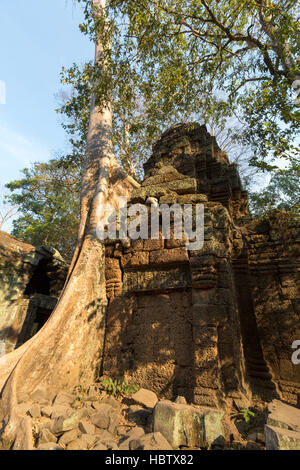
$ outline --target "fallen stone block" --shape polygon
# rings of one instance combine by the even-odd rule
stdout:
[[[97,413],[96,413],[91,416],[91,420],[92,424],[93,424],[99,428],[103,429],[107,429],[109,427],[110,421],[110,415],[112,411],[112,407],[110,405],[104,404],[100,407],[98,407],[98,409]]]
[[[136,440],[140,438],[145,435],[144,429],[138,426],[136,426],[128,432],[126,436],[122,438],[119,442],[119,449],[122,450],[129,450],[129,446],[131,441],[134,440]]]
[[[110,439],[101,439],[99,442],[104,445],[105,445],[108,450],[116,450],[118,449],[118,445],[117,444],[114,440]]]
[[[107,447],[103,444],[101,442],[97,442],[93,448],[92,450],[99,451],[106,451],[107,449]]]
[[[78,427],[79,422],[82,418],[86,416],[85,411],[87,410],[83,409],[82,410],[78,410],[78,411],[67,416],[61,416],[55,419],[53,423],[51,423],[50,430],[53,434],[59,434],[64,432],[69,431]]]
[[[138,425],[145,426],[147,423],[152,413],[152,411],[141,406],[137,405],[131,405],[129,408],[127,416],[128,420],[133,422],[137,424]]]
[[[111,396],[110,397],[103,399],[102,402],[103,404],[107,404],[111,406],[111,407],[115,409],[119,409],[120,407],[120,403],[115,399]]]
[[[75,398],[73,395],[65,393],[66,392],[62,392],[58,394],[57,394],[53,402],[54,405],[70,405],[74,402]]]
[[[41,409],[41,415],[45,417],[50,418],[53,412],[53,407],[51,406],[46,406]]]
[[[52,410],[51,415],[51,419],[55,419],[59,417],[64,415],[64,416],[72,412],[72,410],[69,406],[65,405],[55,405],[51,407]]]
[[[132,440],[130,443],[130,450],[173,450],[170,444],[160,432],[155,432],[153,433],[147,434],[143,436],[138,439]]]
[[[59,440],[59,444],[60,444],[63,446],[65,446],[76,439],[77,439],[79,431],[77,430],[79,429],[73,429],[73,430],[65,432],[61,437]]]
[[[33,418],[37,418],[41,417],[41,412],[40,405],[38,404],[34,404],[33,407],[32,405],[28,411],[31,417]]]
[[[49,442],[53,443],[57,443],[57,439],[55,435],[51,433],[49,429],[45,428],[44,428],[40,431],[39,436],[39,444],[49,443]]]
[[[87,448],[89,449],[93,447],[97,439],[97,436],[94,434],[83,434],[79,437],[84,440],[85,440],[87,444]]]
[[[188,405],[175,403],[167,400],[158,402],[154,410],[154,432],[160,432],[167,440],[173,448],[179,448],[180,446],[193,447],[206,447],[210,448],[213,445],[220,445],[225,442],[222,421],[225,412],[217,409],[204,407],[200,408],[196,408]]]
[[[81,436],[70,442],[67,446],[67,450],[88,450],[88,444],[86,440]]]
[[[58,450],[63,450],[63,448],[59,445],[58,444],[49,442],[50,443],[46,443],[39,445],[39,446],[37,450],[41,451]]]
[[[288,429],[276,427],[275,426],[265,425],[265,430],[266,450],[300,450],[300,432],[292,431]]]
[[[268,410],[267,423],[268,425],[277,427],[287,429],[294,431],[300,431],[300,410],[292,406],[285,404],[278,400],[273,400],[268,406]]]
[[[97,431],[96,429],[96,434],[97,440],[101,441],[102,440],[113,439],[113,435],[109,432],[107,430],[99,429]]]
[[[86,421],[80,421],[79,424],[79,430],[84,434],[94,434],[96,429],[95,425],[91,424]]]
[[[132,439],[136,439],[142,437],[144,435],[145,435],[144,429],[141,427],[137,426],[133,428],[127,433],[128,434],[126,435]]]

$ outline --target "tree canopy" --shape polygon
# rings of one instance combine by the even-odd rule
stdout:
[[[295,210],[299,203],[298,179],[299,175],[299,159],[295,137],[299,127],[299,105],[295,100],[293,85],[299,76],[299,23],[296,13],[296,1],[268,0],[227,1],[187,0],[109,0],[106,13],[100,11],[94,22],[92,0],[77,0],[84,7],[85,21],[79,28],[94,40],[100,37],[104,50],[102,58],[94,64],[92,62],[62,70],[61,81],[71,87],[71,93],[63,93],[59,112],[63,116],[62,125],[70,137],[71,152],[61,160],[52,160],[46,164],[37,163],[30,169],[25,169],[23,179],[10,183],[11,203],[19,205],[20,216],[14,223],[13,234],[35,244],[49,243],[61,250],[69,258],[72,251],[78,223],[80,172],[86,145],[92,94],[100,107],[111,101],[113,110],[113,142],[116,155],[123,168],[135,178],[142,178],[142,164],[150,156],[152,143],[166,128],[175,123],[194,120],[201,121],[217,129],[222,141],[234,149],[238,163],[245,167],[249,164],[261,170],[273,170],[270,182],[265,189],[253,192],[249,176],[256,178],[255,171],[246,172],[253,213],[258,216],[275,207]],[[280,158],[287,162],[285,172],[277,166]]]
[[[224,123],[228,117],[236,116],[244,123],[243,134],[235,137],[244,143],[250,144],[253,150],[251,163],[265,169],[273,169],[277,164],[269,164],[272,157],[283,157],[294,160],[299,149],[293,140],[299,129],[299,106],[296,102],[293,85],[299,76],[299,20],[296,13],[297,0],[285,1],[254,0],[221,2],[214,0],[142,0],[138,2],[130,0],[112,0],[108,1],[109,29],[104,29],[104,17],[99,16],[95,24],[92,19],[92,0],[77,0],[84,4],[86,20],[80,29],[93,37],[98,34],[106,47],[103,61],[110,64],[105,70],[100,66],[91,73],[97,75],[90,82],[98,84],[94,91],[100,103],[112,97],[116,116],[122,116],[132,128],[138,122],[138,131],[143,134],[146,129],[153,136],[155,129],[171,120],[199,113],[206,123],[211,119],[220,124]],[[142,111],[137,121],[136,116],[137,110]]]
[[[19,207],[19,215],[13,222],[12,235],[34,245],[49,245],[58,249],[67,261],[71,260],[77,238],[79,222],[79,209],[80,167],[63,159],[53,159],[46,163],[36,163],[22,171],[23,178],[9,183],[7,187],[11,192],[9,201]]]

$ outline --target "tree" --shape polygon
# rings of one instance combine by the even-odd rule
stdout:
[[[289,212],[292,217],[299,217],[300,203],[300,192],[299,183],[300,171],[298,166],[294,162],[284,171],[280,171],[273,175],[268,184],[262,191],[256,192],[250,192],[251,210],[252,214],[256,217],[261,217],[277,209],[278,210]]]
[[[18,216],[13,222],[12,235],[34,245],[49,245],[59,250],[67,261],[71,261],[77,237],[79,222],[79,198],[81,175],[80,165],[76,165],[65,158],[57,158],[45,163],[34,163],[31,168],[22,170],[23,178],[12,182],[5,186],[12,192],[8,198],[14,207],[18,207]]]
[[[297,114],[291,102],[290,90],[297,68],[294,64],[296,45],[296,22],[291,11],[295,1],[290,1],[282,14],[278,8],[279,0],[263,9],[259,8],[260,1],[248,1],[241,4],[232,0],[224,5],[212,0],[209,7],[205,0],[182,1],[117,0],[85,0],[86,23],[82,27],[96,42],[95,62],[87,79],[92,91],[92,100],[87,133],[87,144],[82,173],[79,235],[65,288],[53,314],[38,334],[6,358],[6,363],[0,370],[0,381],[3,385],[0,406],[3,423],[2,441],[5,447],[18,448],[25,436],[29,445],[31,433],[26,420],[20,424],[17,408],[17,397],[20,392],[31,392],[38,386],[50,387],[53,392],[76,384],[81,380],[93,380],[98,367],[103,343],[106,301],[104,271],[104,246],[96,237],[96,228],[99,221],[99,211],[108,199],[113,206],[120,195],[128,195],[137,184],[121,170],[114,152],[113,117],[112,103],[125,124],[131,121],[138,109],[142,109],[141,120],[157,127],[168,119],[190,114],[200,109],[206,122],[213,117],[217,124],[241,109],[250,123],[248,140],[253,143],[251,131],[264,116],[268,126],[255,136],[263,149],[266,142],[265,135],[271,136],[269,148],[282,155],[291,150],[288,140],[297,129]],[[276,22],[275,42],[264,29],[270,24],[269,17]],[[274,75],[268,65],[268,57],[276,67]],[[260,90],[253,88],[253,83],[261,83]],[[258,71],[259,76],[248,76],[253,70]],[[279,119],[284,121],[286,128],[279,127]],[[191,29],[185,20],[193,20]],[[124,142],[127,131],[125,126]]]
[[[6,196],[4,190],[0,195],[0,230],[3,230],[5,226],[10,220],[14,218],[14,217],[17,213],[18,209],[15,205],[9,203],[7,199],[7,194]]]
[[[79,236],[68,278],[57,307],[45,325],[36,335],[17,350],[7,355],[5,363],[0,369],[1,396],[0,411],[2,422],[2,444],[4,448],[29,448],[32,441],[32,429],[25,417],[21,420],[17,410],[18,396],[20,392],[31,392],[38,386],[44,386],[54,392],[66,387],[71,387],[85,380],[93,380],[98,370],[104,334],[106,299],[104,269],[104,244],[96,237],[96,227],[99,220],[98,211],[108,198],[112,204],[120,195],[128,195],[133,187],[138,187],[137,183],[125,174],[120,168],[113,153],[112,140],[112,114],[109,99],[105,106],[99,107],[93,99],[83,170],[81,196]],[[93,4],[95,21],[106,21],[106,0],[94,0]],[[95,61],[101,60],[105,41],[101,36],[97,36]]]
[[[76,66],[64,72],[63,80],[75,84],[78,92],[63,110],[66,114],[78,111],[83,89],[90,83],[97,100],[100,104],[109,93],[114,106],[114,138],[119,150],[116,155],[127,154],[134,155],[142,140],[148,144],[154,140],[160,132],[173,123],[191,121],[191,116],[201,115],[201,121],[207,124],[212,121],[219,127],[225,128],[229,118],[239,119],[243,133],[232,133],[231,137],[238,143],[253,150],[248,162],[261,169],[270,171],[278,169],[275,159],[282,158],[297,161],[299,148],[293,139],[299,130],[300,121],[299,106],[295,99],[294,86],[300,76],[297,55],[299,44],[299,25],[295,10],[296,0],[286,2],[263,0],[247,0],[241,3],[234,0],[223,2],[200,0],[144,0],[137,2],[130,0],[110,0],[108,9],[110,40],[113,46],[105,51],[105,60],[109,63],[108,74],[103,74],[100,68],[87,63],[81,72]],[[101,21],[94,24],[92,20],[92,0],[82,0],[85,10],[86,21],[81,26],[82,31],[92,37],[103,29]],[[137,143],[132,152],[129,143]],[[126,169],[126,157],[123,164]]]
[[[281,0],[247,0],[242,2],[235,0],[224,2],[201,0],[144,0],[140,2],[112,0],[110,4],[115,14],[127,19],[127,33],[132,40],[125,47],[137,51],[137,66],[142,69],[144,81],[152,108],[161,107],[166,114],[174,105],[183,109],[195,109],[202,103],[205,120],[223,121],[225,117],[235,115],[246,124],[241,140],[251,145],[255,152],[252,163],[264,169],[273,169],[277,165],[267,163],[265,159],[270,156],[292,158],[299,149],[292,140],[299,129],[299,109],[294,99],[293,83],[299,78],[299,63],[296,58],[299,47],[299,24],[296,12],[296,0],[285,2]]]

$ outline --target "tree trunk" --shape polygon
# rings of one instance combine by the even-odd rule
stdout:
[[[0,415],[2,426],[1,439],[3,448],[8,449],[30,448],[32,440],[31,428],[25,418],[17,414],[18,397],[22,393],[31,393],[38,387],[43,387],[52,394],[79,384],[93,381],[98,372],[102,353],[105,322],[105,314],[107,302],[105,285],[104,260],[105,255],[103,243],[96,238],[97,210],[105,202],[113,203],[118,196],[128,196],[133,188],[140,186],[133,179],[129,177],[120,169],[114,156],[111,138],[112,132],[112,111],[110,105],[100,111],[93,101],[91,112],[81,194],[81,220],[78,240],[67,281],[56,308],[47,322],[37,334],[20,348],[6,356],[4,364],[0,368],[0,390],[1,388]],[[98,7],[106,8],[106,0],[94,0],[95,14]],[[96,45],[96,63],[103,52],[102,44],[98,41]]]

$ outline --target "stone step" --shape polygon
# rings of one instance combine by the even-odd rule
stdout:
[[[254,369],[250,368],[252,369],[248,369],[248,376],[256,378],[259,378],[268,380],[272,380],[272,375],[266,369],[265,371],[261,370]]]
[[[276,390],[276,388],[273,382],[270,381],[265,379],[253,377],[250,377],[250,378],[252,385],[253,385],[261,389],[266,389],[274,391]]]

